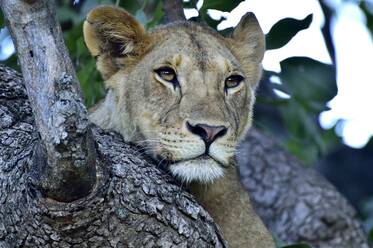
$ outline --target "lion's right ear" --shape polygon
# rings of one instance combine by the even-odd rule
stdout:
[[[141,58],[141,56],[145,54],[150,44],[150,38],[145,31],[141,24],[131,15],[123,9],[110,6],[101,6],[95,8],[89,12],[83,26],[84,40],[92,56],[97,57],[97,67],[105,80],[111,77],[122,66],[126,66],[126,62],[131,63]]]

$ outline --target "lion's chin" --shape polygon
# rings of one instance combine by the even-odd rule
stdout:
[[[169,169],[173,176],[177,177],[184,182],[188,183],[192,182],[211,183],[216,179],[224,175],[224,169],[221,164],[209,157],[204,157],[194,159],[182,161],[169,165]]]

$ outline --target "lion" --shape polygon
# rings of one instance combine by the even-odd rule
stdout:
[[[237,173],[234,159],[236,147],[252,124],[252,110],[255,99],[255,91],[261,76],[261,63],[265,49],[265,41],[263,33],[254,14],[248,12],[242,19],[229,38],[221,36],[215,31],[207,27],[187,21],[181,21],[159,26],[150,31],[145,31],[144,27],[123,9],[110,6],[99,6],[89,12],[83,26],[84,38],[89,51],[97,60],[97,68],[102,76],[108,91],[104,100],[90,114],[91,121],[103,128],[119,132],[125,140],[143,147],[149,156],[163,164],[177,179],[188,185],[190,190],[211,215],[221,228],[223,235],[231,247],[269,248],[275,246],[272,238],[262,222],[251,207],[248,195],[241,186]]]

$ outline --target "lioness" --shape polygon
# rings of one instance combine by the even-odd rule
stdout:
[[[231,247],[267,248],[274,247],[272,237],[250,206],[248,195],[241,187],[236,171],[234,159],[235,149],[240,139],[244,137],[252,122],[252,108],[255,98],[255,89],[261,75],[261,63],[265,47],[264,35],[254,15],[250,12],[244,16],[230,38],[224,38],[213,30],[187,21],[160,26],[148,32],[125,10],[109,6],[102,6],[94,9],[89,13],[84,24],[84,36],[86,44],[91,54],[97,58],[97,68],[101,73],[108,91],[106,98],[90,115],[91,121],[106,129],[112,129],[120,133],[126,141],[135,143],[146,148],[147,153],[155,159],[167,165],[169,171],[176,177],[188,184],[191,190],[220,226],[224,235]]]

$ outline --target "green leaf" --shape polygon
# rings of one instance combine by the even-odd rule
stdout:
[[[205,5],[206,2],[204,2],[204,4],[199,11],[199,15],[197,19],[201,19],[206,23],[212,28],[216,30],[217,30],[217,26],[223,21],[227,19],[224,17],[220,17],[220,19],[216,20],[211,18],[207,13],[208,8],[209,9],[214,9],[210,7]],[[225,30],[225,32],[224,31],[220,33],[228,33],[227,32],[228,30]],[[221,3],[218,1],[216,1],[216,3]]]
[[[78,13],[77,13],[70,8],[70,6],[60,6],[62,7],[58,8],[57,15],[59,21],[61,22],[65,22],[70,20],[74,20]]]
[[[14,54],[6,60],[5,61],[1,61],[1,63],[18,71],[21,71],[21,69],[17,61],[17,57],[16,54]]]
[[[232,10],[236,7],[243,1],[241,0],[204,0],[203,4],[200,11],[205,12],[209,9],[214,9],[226,12],[230,12]]]
[[[162,1],[158,1],[156,8],[154,12],[153,19],[151,20],[146,24],[146,28],[147,30],[156,26],[161,20],[164,14],[163,9],[163,3]]]
[[[281,71],[280,76],[283,83],[289,94],[297,100],[303,102],[306,107],[311,111],[314,107],[318,107],[313,112],[319,112],[325,110],[326,103],[332,99],[337,93],[335,69],[332,65],[325,64],[307,57],[292,57],[284,60],[280,63],[281,67]]]
[[[198,0],[191,0],[187,2],[183,2],[183,8],[197,8],[197,6],[196,6],[198,2]]]
[[[373,35],[373,2],[366,1],[362,1],[361,0],[360,7],[364,13],[366,17],[366,23],[367,27]]]
[[[272,84],[272,88],[277,88],[289,94],[292,98],[286,99],[285,103],[276,106],[280,112],[282,119],[287,131],[287,137],[284,142],[289,150],[295,155],[307,164],[313,164],[319,155],[325,153],[333,143],[335,139],[332,139],[333,142],[329,142],[331,136],[325,131],[321,129],[318,123],[318,115],[327,108],[325,104],[336,95],[337,91],[334,67],[306,57],[291,57],[281,62],[281,72],[276,75],[283,81],[281,85]],[[269,75],[268,71],[265,75]]]
[[[216,20],[212,19],[209,15],[203,13],[199,14],[201,15],[203,20],[212,28],[216,30],[217,28],[217,27],[223,19],[222,17],[220,20]]]
[[[121,0],[119,4],[119,6],[123,8],[129,12],[133,14],[139,9],[141,9],[143,1],[131,1]]]
[[[272,83],[272,88],[280,91],[284,93],[289,95],[289,92],[287,88],[282,84],[278,84]]]
[[[80,66],[77,70],[77,75],[81,84],[82,89],[84,93],[85,99],[85,103],[88,108],[92,106],[105,96],[105,92],[104,87],[102,83],[102,80],[96,68],[96,64],[93,58],[85,61],[85,65],[84,66]]]
[[[232,33],[234,29],[235,28],[229,27],[231,28],[228,28],[221,30],[218,31],[221,35],[227,37],[232,34]]]
[[[2,12],[0,9],[0,28],[4,27],[5,25],[4,17]]]
[[[114,1],[112,0],[90,0],[88,1],[83,1],[79,4],[81,4],[80,11],[80,15],[83,19],[84,20],[89,11],[93,9],[93,8],[98,6],[99,5],[113,5],[114,3]],[[126,2],[128,2],[127,0]],[[132,2],[131,0],[130,2]]]
[[[266,42],[267,50],[276,49],[280,48],[287,44],[299,31],[309,28],[313,18],[311,14],[302,20],[299,20],[291,18],[286,18],[281,20],[274,25],[266,36]]]
[[[370,243],[373,243],[373,230],[372,228],[369,232],[368,237]]]

